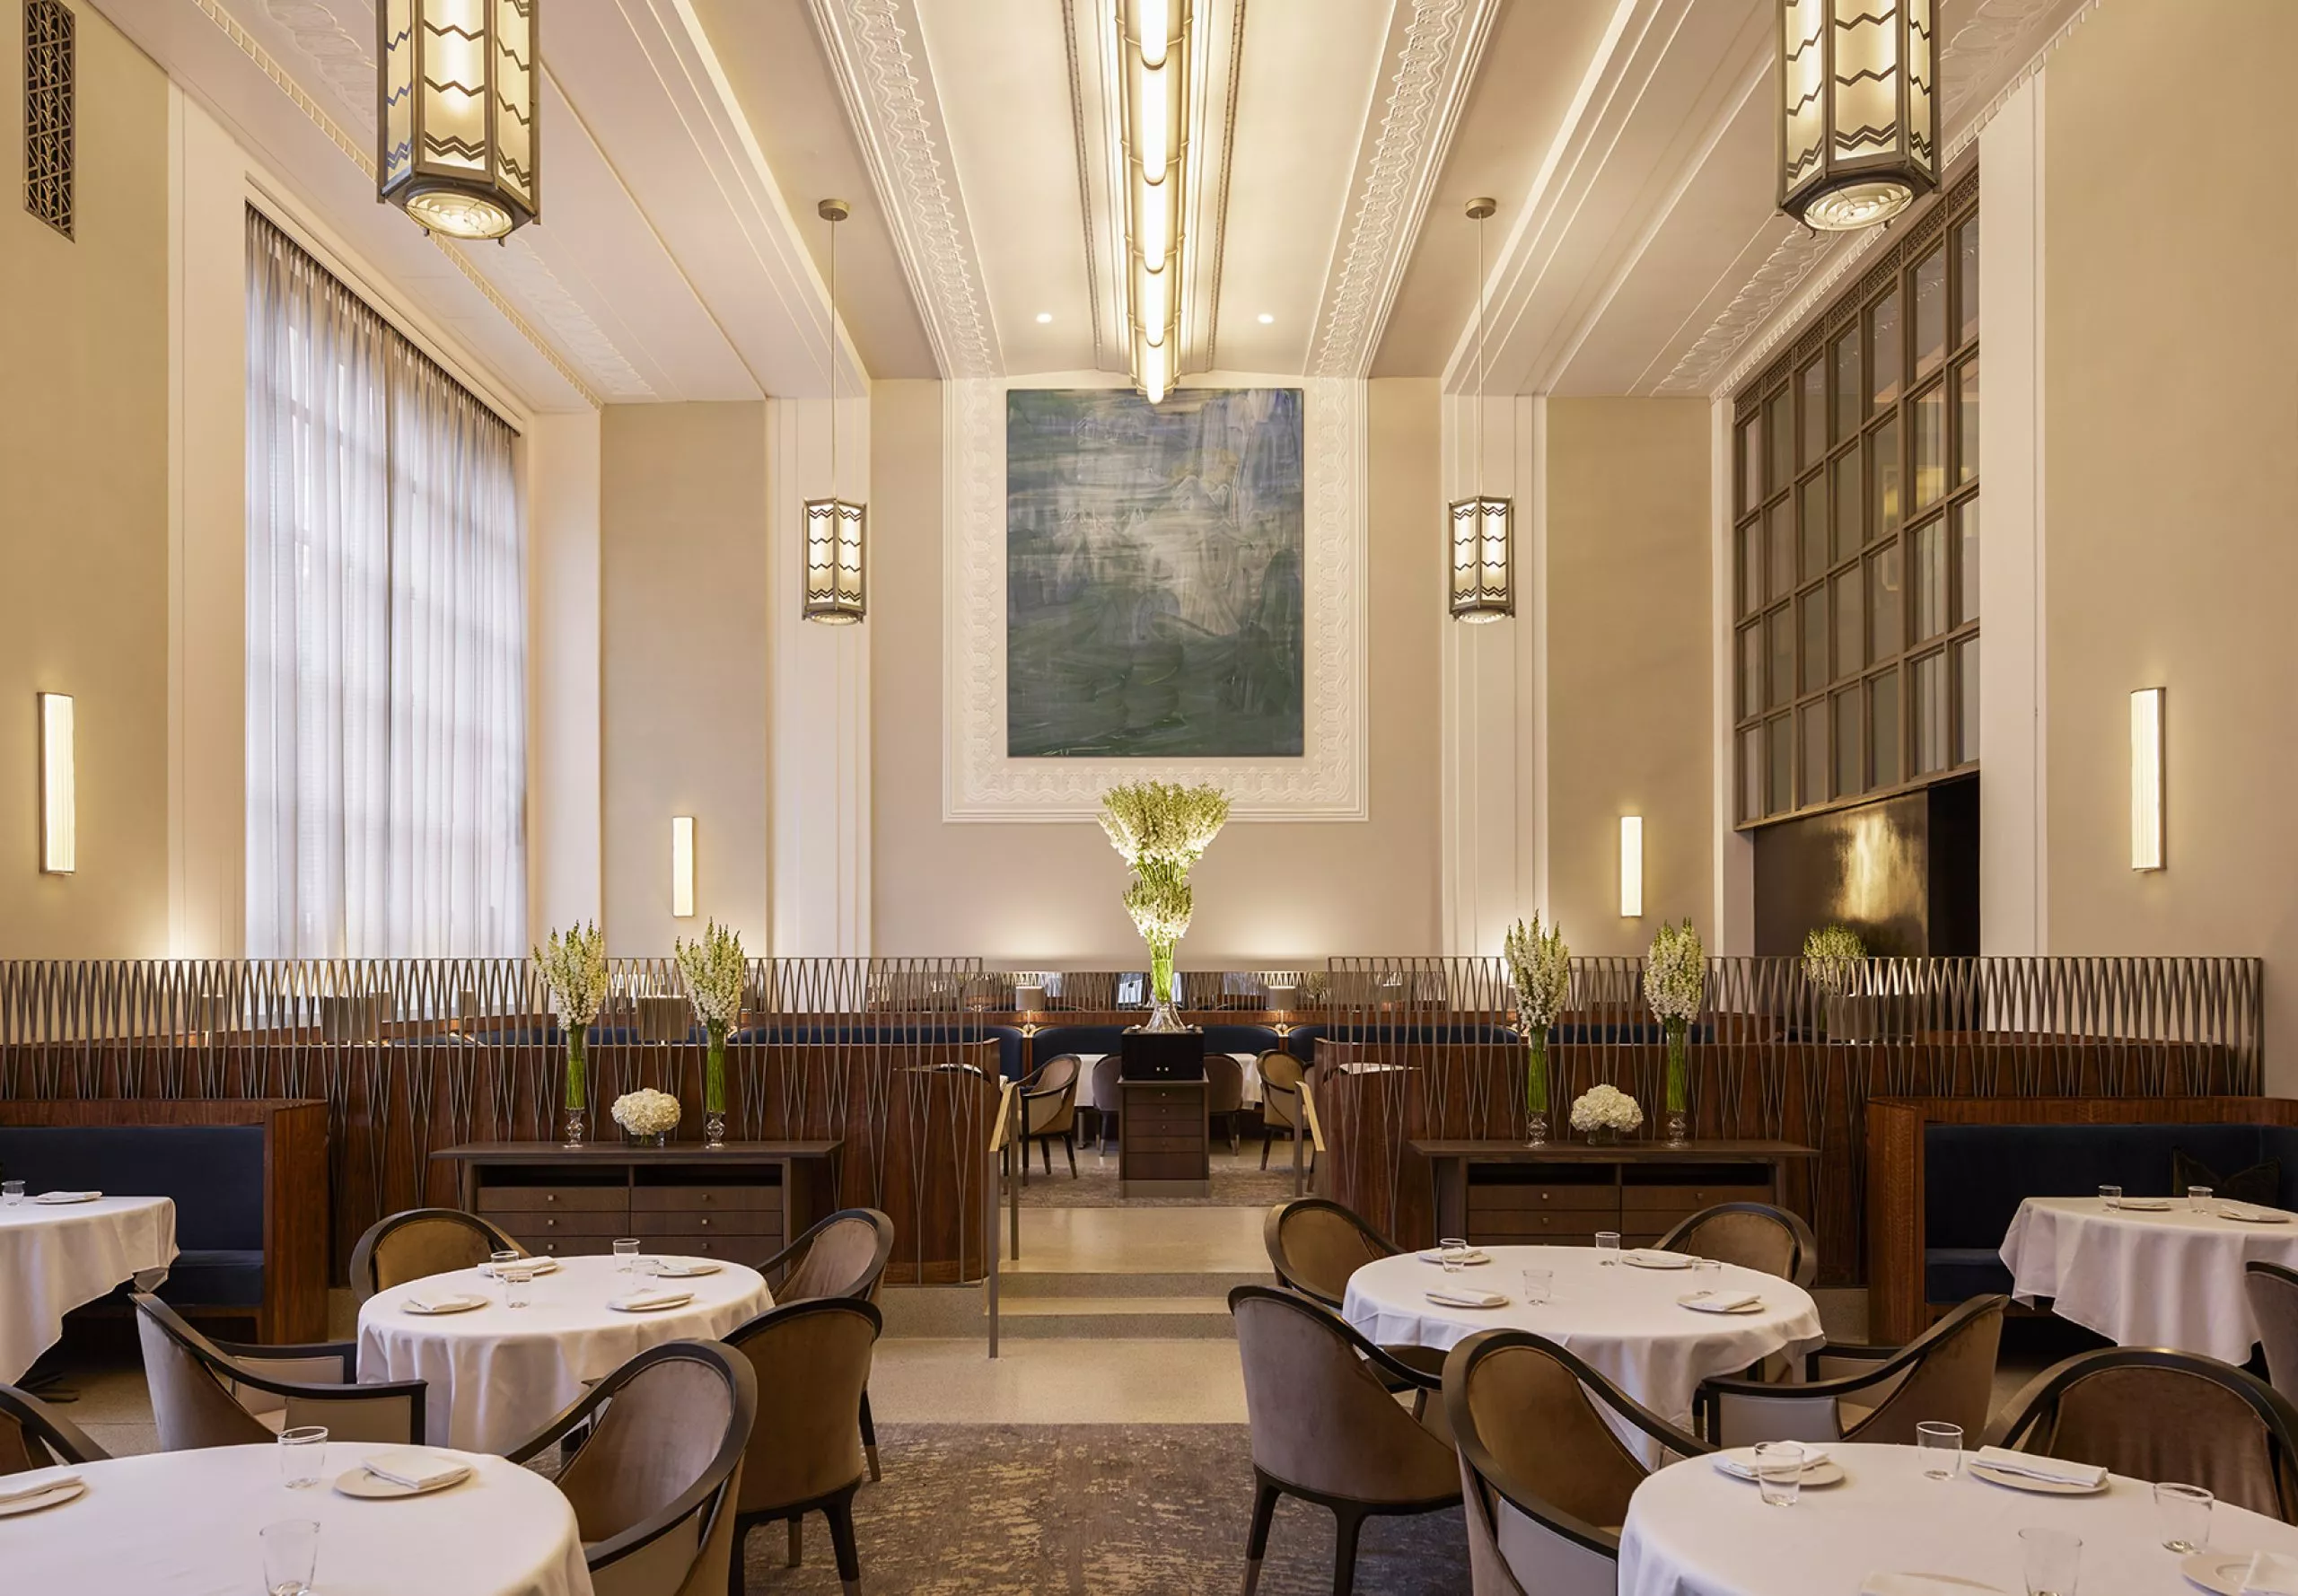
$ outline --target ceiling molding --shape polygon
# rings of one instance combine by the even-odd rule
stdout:
[[[1077,0],[1062,0],[1065,44],[1068,74],[1069,99],[1074,141],[1083,256],[1085,265],[1095,366],[1101,366],[1106,359],[1101,282],[1101,252],[1097,245],[1092,199],[1092,166],[1079,47]]]
[[[1219,368],[1218,319],[1228,221],[1230,188],[1239,99],[1242,83],[1241,61],[1248,0],[1232,0],[1233,13],[1227,54],[1226,92],[1222,121],[1218,180],[1212,207],[1214,235],[1209,273],[1201,273],[1202,285],[1192,295],[1202,307],[1204,331],[1201,346],[1206,369]]]
[[[811,11],[917,302],[942,376],[946,379],[996,376],[1004,370],[995,327],[961,196],[947,152],[947,132],[913,43],[919,36],[914,0],[811,0]]]
[[[1409,0],[1411,14],[1382,73],[1389,86],[1377,131],[1368,126],[1350,209],[1329,280],[1306,368],[1311,376],[1358,378],[1368,372],[1455,129],[1501,0]]]

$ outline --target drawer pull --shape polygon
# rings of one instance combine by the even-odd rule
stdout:
[[[547,1227],[555,1228],[557,1222],[554,1216],[551,1218],[547,1218],[544,1222]]]
[[[700,1220],[700,1223],[706,1228],[710,1224],[711,1221],[706,1216]]]
[[[546,1194],[545,1200],[547,1204],[555,1204],[557,1200],[557,1193],[549,1193]]]

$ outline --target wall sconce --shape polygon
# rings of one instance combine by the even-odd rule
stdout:
[[[674,816],[672,821],[672,914],[674,917],[692,917],[694,914],[694,816]]]
[[[1627,918],[1640,918],[1643,914],[1644,881],[1643,822],[1641,816],[1622,816],[1619,822],[1619,873],[1620,916]]]
[[[75,872],[76,845],[74,698],[68,695],[41,692],[38,697],[41,732],[40,867],[42,873],[70,874]]]
[[[2131,868],[2139,873],[2163,869],[2163,715],[2165,689],[2158,687],[2134,691],[2130,696],[2130,780]]]

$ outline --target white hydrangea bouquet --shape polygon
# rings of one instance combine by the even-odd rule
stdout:
[[[632,1137],[662,1139],[676,1127],[682,1113],[676,1097],[652,1088],[643,1088],[617,1098],[610,1108],[611,1118]]]
[[[1644,1122],[1643,1111],[1633,1098],[1608,1083],[1592,1088],[1574,1101],[1570,1110],[1570,1121],[1574,1128],[1594,1138],[1610,1139],[1639,1129]]]
[[[1688,1139],[1688,1033],[1704,1004],[1705,957],[1700,939],[1688,916],[1680,927],[1662,924],[1647,951],[1644,974],[1645,997],[1652,1013],[1662,1021],[1667,1046],[1666,1091],[1666,1144],[1680,1147]]]
[[[1193,916],[1193,893],[1187,877],[1228,820],[1231,802],[1217,787],[1145,781],[1114,786],[1103,794],[1100,824],[1135,876],[1125,895],[1125,904],[1151,956],[1152,1012],[1145,1030],[1184,1030],[1173,1009],[1174,952]]]
[[[590,922],[555,932],[531,951],[565,1038],[567,1050],[565,1083],[566,1145],[581,1145],[585,1135],[587,1032],[609,990],[610,981],[603,934]]]
[[[1802,957],[1802,969],[1808,982],[1835,998],[1849,995],[1860,963],[1866,956],[1863,942],[1855,931],[1840,923],[1812,929],[1806,936]]]
[[[1518,1019],[1528,1042],[1526,1098],[1528,1142],[1535,1146],[1546,1144],[1549,1105],[1547,1056],[1548,1034],[1570,997],[1570,950],[1557,927],[1544,928],[1537,913],[1528,925],[1521,919],[1512,926],[1504,942],[1504,957],[1517,999]]]
[[[705,1143],[710,1148],[724,1147],[726,1109],[725,1045],[729,1030],[739,1018],[748,978],[748,963],[737,932],[718,926],[714,920],[707,923],[703,936],[692,943],[674,939],[673,954],[694,1010],[705,1024],[707,1041],[704,1080]]]

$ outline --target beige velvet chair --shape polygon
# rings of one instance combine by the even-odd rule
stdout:
[[[333,1439],[425,1444],[426,1381],[419,1380],[362,1384],[357,1381],[355,1342],[292,1346],[241,1346],[211,1342],[153,1295],[133,1293],[143,1359],[162,1451],[272,1443],[282,1427],[324,1425]]]
[[[485,1265],[495,1251],[508,1250],[525,1255],[527,1250],[493,1223],[481,1217],[455,1209],[421,1208],[388,1215],[370,1226],[355,1245],[349,1267],[349,1282],[362,1303],[380,1292],[432,1276]]]
[[[1266,1171],[1273,1138],[1281,1131],[1289,1140],[1305,1133],[1305,1118],[1300,1085],[1308,1074],[1307,1067],[1289,1051],[1280,1048],[1263,1051],[1256,1061],[1262,1085],[1262,1127],[1264,1142],[1260,1167]],[[1313,1169],[1313,1148],[1309,1151],[1310,1168]]]
[[[1245,1596],[1256,1592],[1277,1498],[1289,1494],[1331,1510],[1337,1523],[1333,1592],[1344,1596],[1353,1592],[1358,1538],[1365,1517],[1439,1512],[1460,1502],[1459,1468],[1438,1407],[1418,1416],[1399,1403],[1382,1380],[1426,1392],[1442,1382],[1395,1361],[1330,1311],[1302,1295],[1260,1286],[1239,1286],[1229,1294],[1242,1363],[1255,1478],[1255,1499],[1248,1545]]]
[[[1346,1206],[1328,1197],[1302,1197],[1273,1206],[1264,1221],[1264,1242],[1274,1271],[1281,1284],[1337,1311],[1343,1307],[1349,1276],[1364,1264],[1394,1255],[1402,1250]],[[1441,1375],[1444,1355],[1438,1349],[1393,1345],[1381,1348],[1391,1359],[1431,1378]]]
[[[736,1517],[743,1461],[757,1412],[757,1381],[750,1360],[717,1342],[674,1341],[647,1348],[597,1383],[531,1439],[504,1455],[521,1464],[570,1437],[579,1438],[557,1475],[557,1485],[573,1507],[597,1596],[718,1596],[733,1588]]]
[[[867,1207],[842,1210],[816,1223],[783,1251],[759,1267],[768,1281],[777,1305],[818,1299],[845,1299],[877,1302],[895,1239],[893,1221],[881,1211]],[[871,1480],[879,1481],[882,1474],[866,1385],[859,1399],[859,1425]]]
[[[1237,1151],[1239,1141],[1238,1122],[1243,1109],[1243,1069],[1236,1058],[1226,1052],[1207,1052],[1204,1063],[1208,1120],[1218,1120],[1226,1126],[1232,1154]]]
[[[1614,1596],[1620,1531],[1633,1493],[1652,1469],[1622,1443],[1609,1419],[1618,1419],[1656,1442],[1662,1464],[1712,1450],[1629,1398],[1565,1347],[1527,1331],[1495,1330],[1477,1333],[1452,1348],[1444,1364],[1443,1409],[1458,1450],[1475,1596]]]
[[[108,1460],[109,1455],[55,1409],[16,1386],[0,1383],[0,1476],[43,1469],[60,1464],[86,1464]]]
[[[2251,1261],[2245,1265],[2245,1284],[2248,1299],[2258,1330],[2270,1383],[2281,1393],[2298,1401],[2298,1271],[2271,1262]]]
[[[757,1378],[758,1416],[746,1458],[733,1531],[735,1573],[729,1596],[741,1596],[741,1548],[750,1529],[761,1522],[783,1519],[788,1524],[788,1566],[799,1566],[804,1513],[820,1511],[828,1520],[844,1592],[852,1596],[862,1588],[851,1506],[867,1469],[855,1424],[881,1321],[878,1308],[865,1301],[825,1296],[777,1307],[732,1331],[724,1339],[750,1362]]]
[[[2113,1347],[2076,1355],[2042,1372],[2015,1397],[1987,1434],[1990,1443],[2105,1468],[2144,1481],[2172,1480],[2201,1486],[2218,1499],[2291,1522],[2298,1513],[2298,1407],[2270,1385],[2242,1370],[2206,1356],[2157,1348]]]
[[[1116,1125],[1118,1110],[1122,1062],[1121,1055],[1114,1053],[1103,1056],[1095,1061],[1092,1070],[1092,1097],[1096,1109],[1095,1132],[1101,1150],[1105,1154],[1109,1150],[1112,1128]]]
[[[1811,1354],[1805,1382],[1797,1384],[1726,1377],[1706,1380],[1694,1401],[1706,1441],[1728,1448],[1767,1441],[1851,1442],[1912,1445],[1918,1423],[1944,1422],[1959,1425],[1968,1440],[1983,1434],[1987,1423],[2007,1296],[1977,1297],[1955,1308],[1922,1337],[1902,1347],[1829,1345]]]
[[[1819,1258],[1816,1238],[1798,1215],[1770,1205],[1752,1202],[1731,1202],[1709,1207],[1680,1223],[1657,1242],[1658,1249],[1685,1253],[1773,1275],[1809,1290],[1817,1276]]]
[[[1027,1179],[1027,1146],[1033,1143],[1039,1148],[1048,1177],[1052,1171],[1050,1146],[1057,1138],[1066,1147],[1071,1176],[1075,1177],[1074,1140],[1077,1090],[1082,1063],[1075,1054],[1061,1054],[1045,1062],[1022,1086],[1023,1144],[1022,1163],[1024,1183]]]

